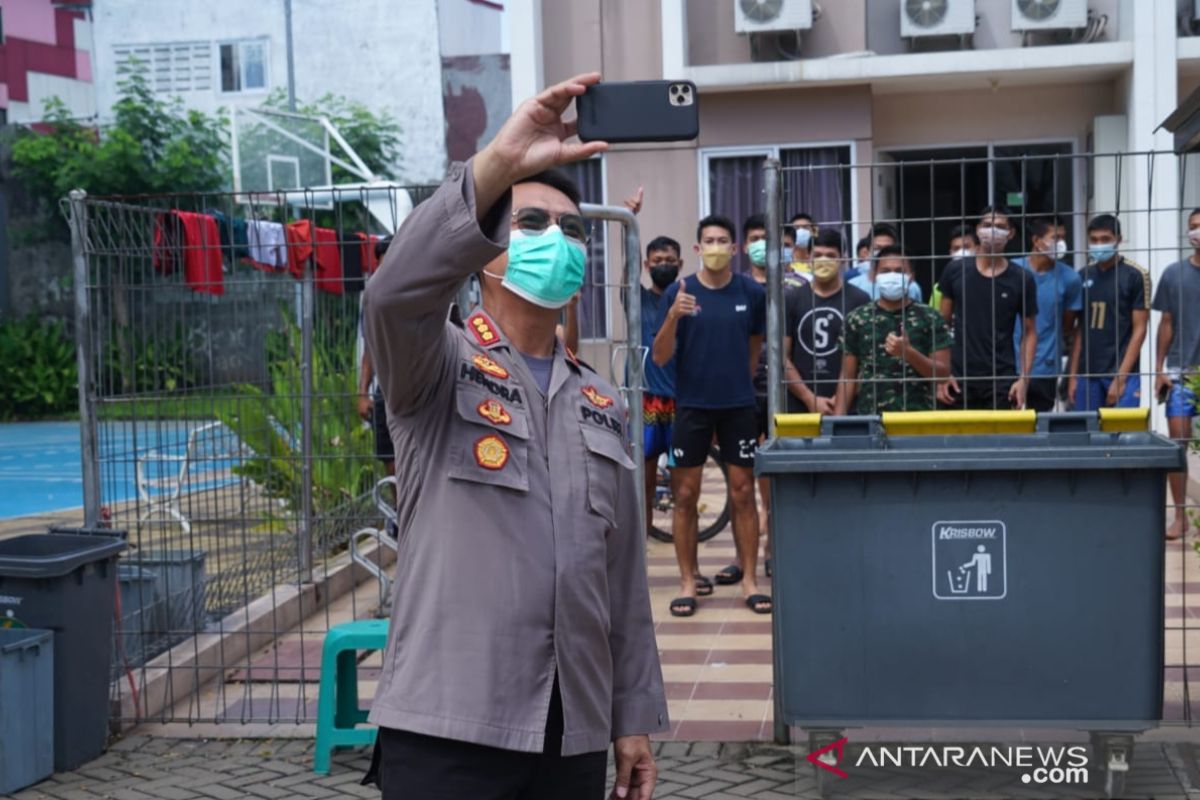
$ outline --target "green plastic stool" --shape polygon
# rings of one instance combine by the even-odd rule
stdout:
[[[325,639],[323,647],[318,704],[317,733],[313,769],[316,774],[329,775],[333,750],[338,747],[373,746],[377,735],[377,728],[356,728],[360,724],[366,722],[368,713],[359,709],[358,701],[357,650],[382,650],[386,647],[389,625],[388,620],[362,620],[341,624],[331,629]]]

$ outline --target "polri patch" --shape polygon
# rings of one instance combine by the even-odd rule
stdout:
[[[510,425],[512,421],[512,417],[502,404],[498,401],[494,399],[488,399],[481,403],[477,408],[477,413],[484,419],[494,424],[506,426]]]
[[[507,464],[509,457],[509,448],[503,438],[497,435],[488,435],[481,438],[475,443],[474,454],[477,464],[482,468],[492,471],[499,471]]]
[[[481,354],[477,354],[472,357],[472,362],[482,371],[487,374],[500,379],[505,379],[509,378],[509,371],[487,356]]]
[[[613,406],[614,402],[613,398],[603,395],[592,384],[582,387],[581,392],[594,407],[601,409],[606,409]]]

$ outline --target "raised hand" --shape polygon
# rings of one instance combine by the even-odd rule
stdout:
[[[564,121],[563,116],[575,98],[600,81],[600,73],[588,73],[574,77],[550,87],[520,105],[503,125],[493,140],[475,156],[473,164],[477,208],[481,216],[486,214],[505,191],[517,181],[550,168],[588,158],[607,149],[607,142],[568,142],[576,133],[576,120]]]

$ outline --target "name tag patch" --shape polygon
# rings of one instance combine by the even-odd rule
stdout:
[[[492,394],[514,405],[523,405],[523,398],[519,388],[498,382],[473,363],[462,363],[460,371],[460,381],[476,384],[485,388]]]

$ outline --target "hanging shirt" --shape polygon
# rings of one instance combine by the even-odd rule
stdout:
[[[224,294],[222,261],[217,221],[209,215],[180,211],[172,211],[156,216],[153,234],[152,263],[155,270],[164,275],[174,274],[182,261],[185,283],[194,291],[218,296]]]
[[[261,220],[249,220],[247,224],[247,238],[249,258],[256,267],[271,271],[281,270],[287,266],[285,229],[281,223]]]
[[[302,220],[286,225],[286,235],[288,247],[288,264],[292,275],[298,279],[303,278],[305,260],[315,256],[316,272],[314,284],[319,290],[338,295],[344,294],[343,271],[337,232],[332,229],[316,227],[311,220]]]

